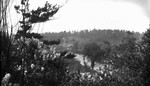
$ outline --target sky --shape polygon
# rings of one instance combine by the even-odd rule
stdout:
[[[42,23],[38,23],[34,25],[33,26],[33,32],[43,33],[46,32],[51,32],[70,31],[78,31],[88,29],[88,30],[97,29],[118,29],[142,32],[144,32],[149,28],[150,18],[150,0],[29,0],[30,6],[30,10],[35,9],[39,6],[44,6],[45,2],[48,1],[55,4],[56,3],[61,5],[63,4],[64,5],[53,18],[55,19]],[[9,20],[13,22],[9,23],[12,24],[14,27],[16,24],[14,31],[16,31],[19,25],[16,25],[18,21],[21,17],[19,14],[17,14],[15,10],[13,5],[21,3],[20,2],[20,0],[12,0],[13,3],[10,10],[10,15]]]

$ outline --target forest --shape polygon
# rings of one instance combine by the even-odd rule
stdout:
[[[97,29],[91,30],[87,30],[68,32],[51,33],[49,32],[40,34],[31,32],[33,24],[41,22],[50,21],[49,17],[50,18],[54,16],[59,10],[62,6],[58,5],[54,5],[48,2],[46,2],[44,6],[40,7],[35,10],[29,10],[29,0],[20,0],[22,5],[15,5],[14,8],[22,17],[21,21],[19,21],[19,28],[16,34],[9,33],[7,18],[7,8],[10,0],[2,0],[0,3],[0,40],[1,48],[0,52],[1,70],[1,85],[4,86],[149,86],[150,84],[150,25],[146,32],[142,33],[122,30],[110,30],[112,29],[104,30]],[[78,54],[82,55],[84,66],[75,58]],[[98,64],[99,68],[95,69]],[[12,25],[11,30],[14,29]]]
[[[102,43],[107,43],[113,45],[119,44],[121,43],[123,38],[127,36],[130,31],[122,30],[114,30],[108,29],[106,30],[94,29],[89,31],[87,30],[83,30],[76,32],[78,31],[67,32],[65,31],[57,33],[51,32],[43,33],[42,35],[44,40],[52,41],[61,40],[63,43],[65,38],[65,43],[68,44],[72,44],[73,46],[73,51],[75,52],[82,51],[84,45],[88,43],[95,42],[99,44]],[[136,41],[140,41],[143,35],[143,33],[136,32],[132,31],[131,33],[133,33],[133,37],[136,38]]]
[[[41,34],[45,37],[44,38],[50,41],[52,40],[56,40],[64,38],[72,38],[72,40],[75,40],[79,38],[83,40],[85,39],[85,40],[87,39],[94,42],[108,41],[112,44],[122,43],[121,42],[122,38],[126,36],[128,31],[124,30],[118,30],[104,29],[105,30],[98,29],[95,29],[91,30],[90,31],[88,30],[74,31],[70,32],[72,31],[65,32],[67,31],[57,32],[59,33],[52,32],[48,32]],[[143,34],[143,33],[136,32],[132,31],[133,34],[134,32],[134,36],[138,41],[142,39],[141,38]]]

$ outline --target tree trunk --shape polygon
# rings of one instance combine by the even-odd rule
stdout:
[[[91,61],[91,66],[92,70],[94,70],[95,62],[96,61]]]

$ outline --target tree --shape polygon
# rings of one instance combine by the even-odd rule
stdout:
[[[29,70],[27,69],[29,65],[33,64],[34,63],[31,63],[35,61],[34,56],[37,53],[35,53],[38,48],[37,45],[37,43],[33,41],[32,40],[30,44],[29,42],[29,46],[28,43],[25,43],[29,40],[26,40],[29,35],[33,23],[44,22],[49,20],[49,17],[51,17],[59,10],[60,6],[56,5],[49,4],[47,1],[44,7],[39,7],[35,10],[30,11],[29,8],[29,0],[21,0],[21,6],[16,6],[15,4],[14,8],[16,9],[17,13],[21,13],[23,17],[22,20],[23,21],[19,21],[20,23],[20,30],[18,30],[16,35],[16,39],[20,41],[20,43],[18,42],[17,44],[21,44],[19,45],[20,49],[20,53],[18,54],[19,55],[14,57],[22,56],[18,60],[19,63],[15,64],[18,65],[22,68],[18,71],[20,71],[20,78],[19,83],[21,86],[26,84],[28,82],[25,79],[26,75],[23,73],[26,71],[28,72]],[[28,49],[32,50],[29,53]],[[30,35],[34,35],[36,34],[32,34]],[[41,37],[37,35],[37,36],[41,38]]]
[[[23,19],[22,17],[22,21],[19,21],[21,25],[20,27],[21,27],[20,31],[19,29],[17,33],[18,38],[19,36],[23,36],[26,37],[27,35],[27,33],[29,33],[31,29],[33,23],[45,22],[46,21],[51,20],[48,18],[53,17],[53,15],[57,13],[57,11],[62,7],[58,5],[53,5],[49,3],[48,4],[48,0],[46,3],[44,7],[39,7],[35,10],[30,11],[29,8],[29,0],[21,0],[21,5],[23,6],[15,5],[14,8],[16,9],[17,13],[22,13]],[[21,7],[23,8],[20,8]]]
[[[105,51],[101,49],[101,47],[96,43],[91,43],[87,44],[84,46],[83,53],[86,57],[87,55],[88,60],[89,58],[91,62],[91,65],[92,69],[93,69],[96,61],[100,61],[104,55],[105,53]]]

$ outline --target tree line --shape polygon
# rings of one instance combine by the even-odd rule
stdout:
[[[103,29],[105,30],[98,29],[94,29],[92,30],[88,31],[90,30],[73,31],[72,32],[68,31],[70,32],[63,31],[65,32],[57,32],[59,33],[52,32],[48,32],[41,34],[43,35],[45,39],[50,40],[56,39],[60,39],[68,37],[80,38],[84,40],[85,39],[89,39],[90,41],[99,42],[104,41],[108,41],[112,44],[122,43],[121,42],[122,38],[126,36],[128,31],[124,30],[117,30],[105,29],[107,30]],[[142,36],[142,33],[136,32],[131,31],[133,32],[131,33],[134,33],[134,37],[138,40],[140,40]]]

